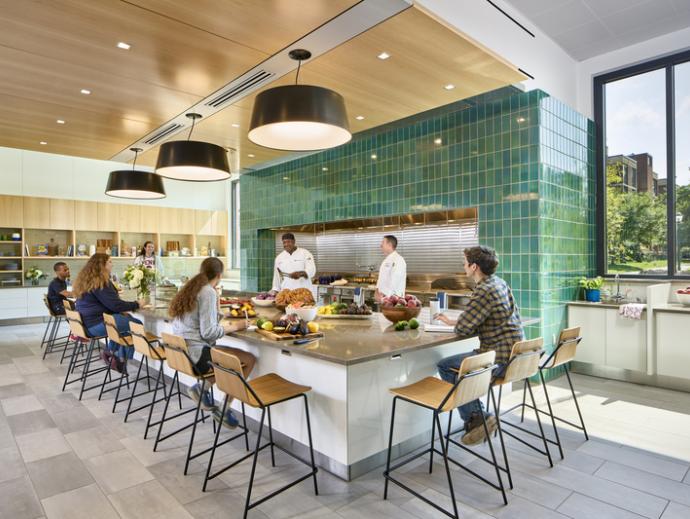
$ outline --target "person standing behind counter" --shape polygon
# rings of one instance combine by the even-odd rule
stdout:
[[[134,261],[134,265],[139,266],[143,266],[155,270],[158,279],[162,279],[164,276],[164,272],[162,262],[159,256],[155,254],[155,244],[151,241],[146,241]]]
[[[396,251],[398,242],[396,237],[392,235],[387,235],[383,237],[380,247],[382,251],[386,256],[380,266],[375,295],[375,299],[378,303],[385,297],[393,295],[404,296],[406,288],[406,263],[403,257]]]
[[[313,256],[308,250],[296,246],[294,233],[286,233],[282,235],[282,242],[284,250],[276,257],[274,265],[274,275],[273,279],[272,290],[277,291],[284,289],[290,289],[305,288],[315,293],[314,287],[311,281],[316,272],[316,266]]]

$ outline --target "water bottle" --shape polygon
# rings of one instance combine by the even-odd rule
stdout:
[[[430,314],[429,318],[431,324],[440,324],[442,323],[438,320],[433,317],[441,312],[440,301],[436,298],[430,298]]]

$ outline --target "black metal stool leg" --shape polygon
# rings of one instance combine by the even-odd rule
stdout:
[[[246,419],[246,415],[245,406],[244,402],[241,402],[242,414],[244,430],[248,431]],[[246,450],[249,451],[249,445],[248,434],[244,434],[245,440],[245,442]]]
[[[75,341],[70,357],[70,359],[65,377],[63,384],[62,391],[64,392],[69,380],[69,376],[73,371],[73,367],[75,362],[78,357],[81,346],[81,342]]]
[[[148,433],[151,426],[151,421],[157,397],[157,392],[159,388],[161,383],[165,402],[168,398],[166,391],[165,377],[163,371],[164,362],[161,359],[160,363],[158,375],[156,381],[156,386],[154,390],[152,402],[151,406],[150,406],[145,430],[144,439],[147,439]],[[170,391],[172,392],[172,387]]]
[[[159,426],[154,444],[153,451],[155,452],[161,436],[163,425],[165,421],[166,416],[170,401],[172,397],[175,384],[178,379],[178,372],[176,371],[172,381],[171,387],[165,402],[164,408],[162,416],[160,420]],[[181,403],[180,406],[181,409]]]
[[[450,497],[452,502],[455,519],[459,518],[456,500],[455,499],[454,490],[448,458],[448,454],[449,440],[444,443],[442,429],[438,413],[434,410],[434,419],[438,429],[439,438],[443,451],[443,457],[450,493]]]
[[[271,412],[270,406],[267,408],[268,420],[269,440],[270,444],[271,462],[273,467],[275,467],[274,445],[272,433],[272,429]]]
[[[307,425],[308,438],[309,442],[310,458],[313,475],[312,473],[315,495],[318,495],[318,486],[317,481],[316,474],[318,470],[315,464],[315,460],[314,456],[311,429],[310,419],[307,396],[307,395],[303,393],[305,409],[305,414]]]
[[[527,390],[526,385],[523,385],[523,395],[521,411],[521,420],[520,418],[521,423],[524,422],[524,418],[526,402],[526,398]]]
[[[500,414],[500,407],[497,406],[496,403],[495,395],[493,391],[493,385],[489,389],[490,395],[494,409],[497,423],[497,429],[501,445],[505,466],[506,472],[508,476],[509,487],[512,489],[514,488],[512,480],[512,476],[508,460],[501,423]]]
[[[213,446],[212,446],[208,463],[203,485],[201,490],[204,492],[206,491],[207,485],[211,471],[215,453],[218,443],[221,428],[222,427],[218,426],[215,431]],[[226,394],[222,407],[221,416],[224,416],[227,408],[228,402],[228,398]]]
[[[46,325],[40,347],[41,347],[42,350],[46,344],[46,336],[48,335],[48,331],[51,326],[53,319],[52,315],[51,315]]]
[[[79,398],[80,402],[86,387],[86,382],[88,378],[90,365],[91,365],[92,352],[94,347],[95,339],[91,339],[89,343],[85,364],[84,364],[81,378],[82,382]]]
[[[505,506],[508,504],[506,495],[500,472],[500,470],[493,446],[493,443],[490,438],[490,434],[488,428],[485,415],[482,412],[482,417],[483,425],[485,436],[489,445],[490,452],[492,461],[496,472],[496,474],[502,495]]]
[[[184,471],[184,475],[187,475],[189,464],[191,459],[192,451],[196,430],[198,420],[200,411],[203,417],[203,411],[201,411],[201,407],[201,403],[205,389],[205,382],[202,378],[201,383],[201,396],[197,403],[191,435],[187,452],[186,461]]]
[[[434,446],[435,440],[435,414],[432,420],[431,442],[430,447],[429,466],[428,470],[430,475],[432,473],[433,467]]]
[[[589,438],[585,425],[579,405],[577,399],[572,382],[570,377],[569,370],[566,364],[563,365],[569,385],[578,414],[582,427],[583,432],[587,441],[589,440]]]
[[[550,467],[553,467],[553,462],[550,454],[550,450],[548,444],[539,415],[539,411],[536,405],[536,403],[531,386],[528,379],[526,379],[527,383],[527,388],[529,392],[532,404],[534,409],[537,422],[543,443],[545,449],[545,453],[548,459]]]
[[[389,482],[388,477],[390,470],[390,465],[393,435],[395,414],[397,400],[397,396],[393,398],[390,427],[389,436],[389,440],[387,454],[386,469],[384,473],[385,478],[384,489],[384,500],[387,500],[387,495]]]
[[[552,423],[553,428],[555,437],[555,441],[558,447],[559,452],[561,459],[564,459],[564,455],[556,423],[547,388],[546,383],[542,369],[539,369],[539,374],[542,385],[544,391],[550,418]],[[524,413],[524,406],[523,411]]]
[[[132,404],[136,395],[136,391],[143,363],[147,361],[147,357],[144,356],[139,364],[139,367],[136,374],[134,382],[133,387],[128,400],[128,404],[125,415],[124,420],[125,424],[127,422]],[[158,383],[158,377],[155,382]],[[148,374],[148,368],[147,371]],[[117,402],[117,396],[116,399]]]
[[[253,485],[260,446],[265,416],[266,414],[266,410],[267,409],[263,408],[261,417],[259,430],[257,436],[256,445],[253,458],[252,467],[250,475],[250,479],[246,498],[245,507],[243,518],[246,519],[249,510],[251,499],[251,493]]]

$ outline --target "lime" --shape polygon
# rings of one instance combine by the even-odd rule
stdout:
[[[418,320],[414,318],[413,318],[409,320],[408,324],[410,328],[411,329],[415,329],[419,328],[420,324]]]

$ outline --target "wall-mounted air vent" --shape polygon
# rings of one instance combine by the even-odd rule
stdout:
[[[260,70],[247,77],[235,82],[231,83],[229,88],[225,89],[218,95],[214,97],[210,100],[204,103],[206,106],[210,106],[216,108],[228,102],[232,101],[237,97],[243,94],[248,90],[252,90],[271,79],[275,74],[264,70]]]
[[[145,140],[143,142],[149,145],[153,145],[184,126],[185,125],[174,123],[164,127],[164,128]]]

